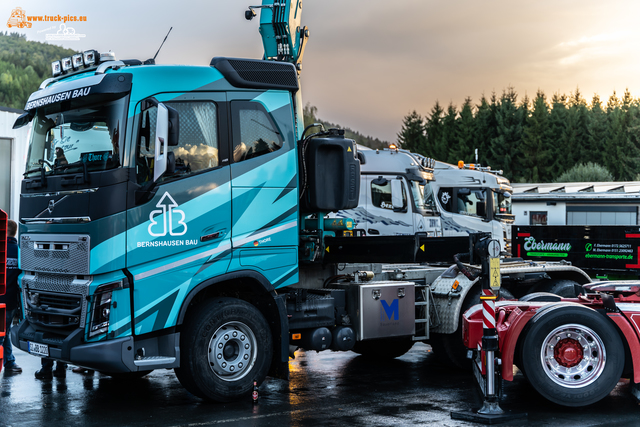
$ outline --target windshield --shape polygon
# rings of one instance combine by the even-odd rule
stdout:
[[[34,120],[27,160],[25,177],[41,173],[41,167],[49,175],[55,174],[76,173],[83,170],[85,164],[88,171],[100,171],[118,167],[121,163],[122,146],[124,137],[126,98],[97,105],[49,114],[45,114],[39,111]]]
[[[435,203],[431,187],[428,182],[423,185],[416,181],[410,181],[411,192],[415,205],[417,209],[431,213],[435,212]]]
[[[504,193],[494,192],[494,196],[495,216],[499,218],[501,217],[504,219],[510,219],[512,215],[512,208],[511,197],[505,197]]]

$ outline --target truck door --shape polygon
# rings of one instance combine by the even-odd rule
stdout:
[[[154,96],[158,101],[176,109],[179,114],[179,145],[168,147],[175,160],[175,171],[167,171],[154,185],[153,180],[156,106],[142,112],[140,102],[136,107],[134,130],[136,184],[140,185],[127,215],[127,266],[133,277],[133,306],[135,334],[142,334],[174,325],[179,308],[178,303],[191,289],[209,278],[223,274],[227,271],[231,257],[231,194],[226,97],[224,93],[192,93],[187,97],[178,97],[174,94],[162,94]]]
[[[386,175],[369,175],[364,183],[366,186],[364,190],[368,192],[367,215],[367,223],[365,228],[368,235],[372,236],[381,235],[411,235],[415,234],[411,204],[408,197],[408,191],[405,180],[396,176]]]
[[[232,143],[231,148],[232,235],[233,255],[230,271],[251,270],[262,275],[277,288],[298,282],[298,186],[296,142],[294,131],[293,111],[291,93],[284,91],[267,91],[252,93],[229,93]]]

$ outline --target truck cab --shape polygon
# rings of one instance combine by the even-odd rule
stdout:
[[[508,179],[504,178],[499,171],[494,171],[490,168],[477,165],[467,165],[461,162],[458,166],[436,160],[434,170],[435,180],[430,183],[441,220],[444,236],[460,236],[475,232],[488,232],[492,233],[492,238],[501,242],[502,252],[510,250],[511,232],[511,225],[514,221],[511,205],[512,188]]]
[[[424,166],[431,166],[430,159],[423,159],[411,153],[401,150],[390,149],[374,150],[358,145],[358,155],[361,165],[361,181],[358,207],[345,211],[341,211],[334,216],[352,218],[356,221],[358,230],[368,236],[388,236],[411,235],[423,233],[430,237],[442,236],[442,226],[429,182],[433,180],[433,170]]]

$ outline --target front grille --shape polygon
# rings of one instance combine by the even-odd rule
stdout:
[[[74,310],[82,307],[82,295],[51,294],[40,294],[40,305],[49,307],[49,309]]]
[[[27,271],[62,274],[72,274],[85,275],[89,273],[90,239],[88,235],[46,235],[26,234],[21,236],[20,243],[21,269]]]
[[[87,297],[91,278],[80,279],[75,276],[59,275],[37,273],[33,275],[27,274],[22,279],[23,300],[26,308],[31,314],[26,313],[29,320],[44,326],[57,327],[84,327],[86,319],[87,303]]]

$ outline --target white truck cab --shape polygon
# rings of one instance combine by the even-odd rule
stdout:
[[[373,150],[363,146],[358,146],[358,154],[361,164],[361,181],[358,207],[350,210],[341,211],[334,215],[340,217],[353,218],[357,224],[357,228],[369,236],[413,235],[417,233],[425,233],[429,236],[442,236],[442,227],[429,182],[433,179],[433,174],[424,167],[424,162],[430,162],[432,167],[433,160],[425,159],[408,152],[387,149]]]
[[[508,251],[511,238],[511,225],[514,220],[511,205],[512,188],[508,179],[501,176],[501,172],[477,165],[466,165],[462,163],[455,165],[437,161],[434,168],[434,174],[435,180],[430,183],[440,215],[444,236],[458,236],[476,232],[491,232],[494,239],[500,241],[502,251]]]

